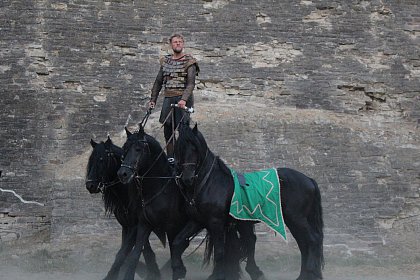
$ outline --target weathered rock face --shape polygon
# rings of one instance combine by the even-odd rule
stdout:
[[[158,58],[169,50],[165,40],[176,30],[186,36],[187,51],[199,60],[201,71],[195,92],[197,112],[194,117],[213,151],[221,156],[232,167],[246,171],[276,166],[295,168],[316,179],[322,191],[325,226],[325,249],[332,254],[374,256],[381,258],[403,255],[413,258],[419,254],[420,211],[419,206],[420,161],[419,126],[420,112],[420,8],[417,1],[280,1],[175,1],[81,1],[27,0],[23,1],[3,1],[0,5],[1,159],[1,189],[14,191],[28,201],[35,201],[46,205],[24,203],[11,193],[0,192],[0,238],[1,242],[39,237],[43,240],[60,241],[80,236],[117,234],[119,227],[113,219],[104,217],[101,197],[88,194],[84,187],[85,168],[90,150],[89,139],[105,140],[108,133],[117,145],[125,141],[123,129],[127,124],[133,128],[142,117],[158,67]],[[156,111],[149,120],[147,131],[163,141]],[[286,246],[273,237],[264,237],[260,238],[269,241],[271,248]]]

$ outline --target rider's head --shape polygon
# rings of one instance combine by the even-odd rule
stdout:
[[[174,53],[182,53],[182,52],[184,48],[184,38],[181,34],[175,33],[170,37],[169,42]]]

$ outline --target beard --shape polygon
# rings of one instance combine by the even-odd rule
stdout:
[[[178,54],[182,53],[183,49],[181,48],[173,48],[173,52]]]

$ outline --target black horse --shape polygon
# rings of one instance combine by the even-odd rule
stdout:
[[[125,279],[134,279],[134,269],[144,243],[147,239],[151,230],[156,229],[166,232],[171,250],[171,255],[176,254],[180,247],[173,241],[182,228],[184,228],[188,221],[187,208],[185,204],[185,200],[175,180],[175,173],[172,167],[167,161],[167,157],[160,145],[153,137],[145,133],[141,124],[138,132],[132,133],[126,129],[127,140],[123,147],[124,153],[124,159],[118,174],[122,182],[127,183],[135,181],[137,186],[133,189],[138,194],[132,197],[138,198],[143,207],[143,211],[139,212],[136,244],[129,257]],[[226,229],[227,244],[225,249],[229,260],[226,263],[228,276],[230,280],[240,279],[240,271],[239,260],[242,256],[237,234],[239,228]],[[172,263],[173,271],[173,279],[183,279],[187,273],[181,258],[178,263]],[[206,236],[207,242],[205,253],[205,262],[210,261],[213,245],[213,240],[211,236]],[[182,241],[187,247],[192,237]],[[194,232],[198,233],[200,229]]]
[[[190,222],[178,237],[177,241],[181,242],[193,234],[199,223],[204,223],[207,229],[216,240],[215,245],[215,261],[219,263],[218,279],[225,279],[223,268],[224,251],[223,244],[223,229],[229,220],[229,210],[234,188],[234,182],[230,170],[223,162],[210,151],[203,136],[198,130],[197,125],[192,129],[188,126],[184,126],[176,143],[176,155],[180,179],[186,187],[186,193],[196,209],[195,222]],[[324,263],[323,254],[323,223],[320,190],[314,180],[295,170],[286,168],[277,168],[278,176],[281,183],[281,204],[285,223],[296,240],[301,253],[301,271],[298,280],[309,280],[322,279],[322,268]],[[177,255],[173,255],[172,264],[181,258],[182,251],[179,251]],[[247,257],[253,257],[253,253]]]
[[[128,183],[135,182],[130,189],[136,194],[131,197],[136,200],[132,203],[138,203],[142,205],[142,211],[137,212],[138,220],[136,240],[134,248],[130,253],[126,261],[124,279],[134,279],[135,268],[144,245],[148,238],[152,230],[158,230],[166,233],[171,251],[173,241],[176,235],[187,222],[187,216],[185,213],[184,201],[177,187],[173,169],[168,162],[167,157],[160,145],[154,138],[144,133],[142,126],[140,126],[140,131],[133,133],[126,129],[127,137],[127,142],[123,145],[124,159],[118,172],[118,176],[123,183]]]
[[[93,149],[88,162],[86,180],[86,188],[91,194],[101,192],[107,214],[112,212],[122,227],[122,242],[113,264],[105,279],[117,279],[120,266],[134,245],[136,233],[136,226],[138,222],[137,215],[137,209],[138,205],[130,204],[130,200],[129,185],[120,183],[117,172],[120,167],[123,150],[119,147],[113,144],[109,137],[105,142],[96,143],[92,139],[90,143]],[[143,263],[139,263],[137,267],[137,272],[142,278],[147,271],[146,279],[151,280],[160,279],[160,272],[156,262],[155,255],[150,246],[148,239],[144,246],[144,256],[147,266],[146,270]],[[165,234],[158,232],[159,238],[165,243]]]

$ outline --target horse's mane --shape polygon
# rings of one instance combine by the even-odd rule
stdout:
[[[191,128],[187,125],[182,126],[182,127],[177,140],[175,149],[177,155],[181,155],[185,153],[185,152],[190,146],[188,145],[194,145],[199,151],[201,159],[203,159],[204,158],[208,148],[207,144],[203,136],[200,131],[199,132],[196,125],[193,130],[192,128]]]
[[[158,141],[152,136],[146,133],[141,129],[140,130],[135,132],[131,134],[127,137],[127,140],[123,147],[124,150],[127,146],[134,144],[132,143],[139,140],[146,140],[149,145],[149,147],[154,154],[157,154],[162,152],[165,156],[166,158],[166,154]]]
[[[123,188],[124,184],[120,183],[112,189],[104,192],[102,197],[104,202],[105,208],[105,212],[109,214],[114,213],[114,215],[122,217],[125,215],[125,206],[126,208],[125,202],[121,201],[121,196],[124,196],[125,192],[127,192],[127,188]],[[105,143],[105,152],[113,153],[114,158],[121,164],[121,158],[123,154],[123,149],[115,145],[110,141]]]
[[[123,154],[123,149],[115,145],[114,145],[110,139],[109,138],[106,142],[102,141],[96,144],[89,158],[88,163],[86,169],[86,175],[92,167],[93,168],[99,168],[99,158],[106,155],[106,153],[114,153],[116,156],[116,158],[120,159]]]
[[[115,166],[119,168],[121,156],[123,155],[123,149],[113,144],[109,138],[106,142],[102,141],[96,144],[91,155],[90,156],[87,167],[87,172],[93,168],[97,170],[101,168],[100,164],[100,158],[105,159],[107,156],[107,154],[111,154],[116,163]],[[108,189],[103,193],[102,198],[104,202],[105,209],[105,213],[109,215],[113,213],[121,217],[125,210],[125,206],[123,201],[122,201],[121,197],[127,189],[126,188],[122,188],[122,184],[118,186],[111,186],[112,190]],[[102,171],[108,175],[115,173],[115,176],[118,169],[114,170],[110,170],[111,166],[107,166],[107,170]]]
[[[183,126],[179,137],[176,146],[176,150],[178,155],[185,153],[186,149],[189,148],[188,144],[192,144],[199,148],[200,148],[200,155],[201,159],[203,159],[208,148],[207,143],[202,133],[198,130],[197,126],[193,129],[188,126]],[[223,160],[218,157],[217,156],[217,160],[221,169],[225,173],[230,176],[231,172]]]
[[[100,143],[96,144],[96,145],[93,150],[93,151],[90,156],[88,162],[86,169],[86,173],[87,175],[90,169],[95,168],[95,170],[100,167],[98,166],[99,160],[99,158],[101,153],[104,153],[105,148],[104,147],[104,143],[102,140]]]
[[[148,143],[150,148],[153,152],[153,153],[157,154],[162,152],[165,156],[166,159],[166,154],[163,150],[163,149],[158,141],[153,137],[145,133],[144,135],[146,140]]]

